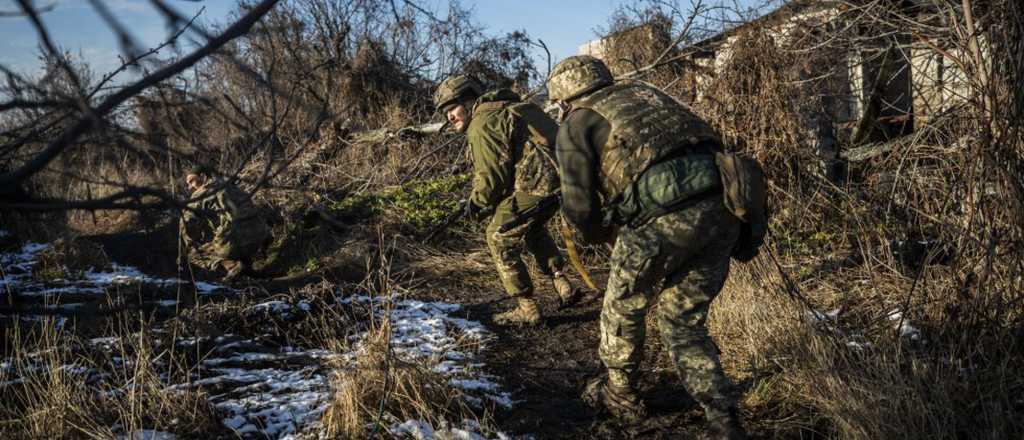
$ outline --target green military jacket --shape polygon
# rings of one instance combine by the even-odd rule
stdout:
[[[511,205],[515,211],[526,210],[559,188],[554,153],[554,148],[558,125],[535,104],[522,102],[517,94],[506,89],[486,93],[478,99],[472,110],[472,118],[467,130],[470,153],[474,169],[470,201],[481,208],[497,209],[500,204]]]
[[[220,181],[214,181],[193,192],[190,198],[195,199],[189,206],[192,210],[185,211],[182,221],[183,237],[187,245],[194,246],[196,242],[208,242],[233,241],[240,242],[261,241],[268,233],[266,224],[258,216],[258,211],[247,194],[233,184]],[[214,194],[208,194],[215,189],[220,189]]]

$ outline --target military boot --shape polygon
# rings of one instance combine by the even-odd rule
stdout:
[[[735,407],[724,410],[712,409],[705,407],[705,414],[707,421],[706,430],[703,437],[708,440],[746,440],[747,436],[740,420],[739,414]]]
[[[641,398],[632,387],[620,387],[610,384],[605,375],[590,380],[586,386],[582,398],[587,405],[599,410],[606,410],[616,418],[628,422],[638,422],[644,420],[647,416],[647,409]]]
[[[493,320],[500,325],[537,325],[541,320],[541,315],[536,302],[531,298],[524,298],[520,297],[515,299],[517,300],[517,307],[508,311],[493,316]]]
[[[554,286],[559,298],[559,309],[571,307],[579,303],[583,296],[582,290],[573,287],[563,272],[560,271],[555,273],[552,279]]]

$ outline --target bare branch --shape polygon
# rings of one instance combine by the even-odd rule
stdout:
[[[264,0],[226,30],[222,34],[211,40],[204,46],[178,61],[145,77],[107,98],[91,111],[99,117],[106,114],[114,108],[145,89],[177,74],[214,52],[228,42],[248,32],[254,24],[275,6],[279,0]],[[13,188],[30,176],[40,171],[78,138],[97,124],[97,118],[87,117],[79,118],[75,125],[65,131],[32,160],[15,171],[0,175],[0,187]],[[19,0],[23,3],[27,0]]]

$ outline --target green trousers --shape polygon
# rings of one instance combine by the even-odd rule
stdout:
[[[641,360],[645,337],[645,317],[650,306],[657,300],[657,326],[665,348],[676,367],[687,391],[706,408],[727,408],[735,404],[727,391],[731,386],[720,365],[717,347],[709,335],[705,325],[709,306],[724,285],[729,270],[730,254],[739,234],[739,221],[725,209],[721,196],[714,196],[688,208],[661,216],[638,228],[621,228],[611,258],[611,270],[604,298],[600,322],[601,336],[599,354],[609,373],[609,381],[615,386],[634,387]]]
[[[508,294],[514,297],[530,297],[533,293],[534,287],[527,268],[521,256],[524,247],[534,258],[541,271],[550,277],[557,271],[561,271],[564,265],[564,260],[554,241],[545,226],[557,211],[557,205],[534,217],[525,223],[502,233],[498,229],[515,218],[540,199],[527,196],[513,196],[504,200],[496,209],[486,229],[486,241],[503,286]]]

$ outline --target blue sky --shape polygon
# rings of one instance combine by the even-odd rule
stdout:
[[[40,6],[54,4],[54,10],[42,14],[41,19],[46,24],[55,43],[65,49],[82,56],[101,74],[119,66],[118,57],[120,51],[116,38],[86,0],[42,0],[35,3]],[[0,63],[17,71],[31,74],[38,73],[38,35],[25,17],[0,17]],[[157,45],[169,35],[162,17],[155,12],[147,0],[104,0],[110,9],[132,33],[142,47],[147,48]],[[191,16],[205,6],[206,10],[200,18],[209,21],[223,21],[234,4],[232,0],[209,0],[197,3],[171,0],[170,4],[184,14]],[[19,10],[14,0],[0,0],[0,11],[12,11]]]
[[[617,0],[462,0],[463,6],[472,8],[476,22],[485,27],[490,35],[498,36],[514,30],[526,30],[531,37],[543,40],[551,50],[554,61],[575,54],[579,45],[595,38],[595,30],[606,26],[611,15],[621,5],[633,2]],[[119,48],[116,39],[86,0],[36,0],[37,5],[55,4],[55,8],[42,16],[57,44],[88,60],[98,73],[109,71],[118,65]],[[0,64],[24,73],[33,74],[38,72],[37,47],[37,36],[25,17],[0,17]],[[169,33],[163,21],[146,0],[104,0],[111,10],[133,33],[142,46],[147,48],[160,43]],[[223,22],[235,4],[235,0],[207,0],[198,2],[170,0],[169,3],[185,15],[192,15],[205,7],[200,22]],[[443,11],[448,0],[422,0],[417,3],[433,10]],[[12,11],[18,9],[14,0],[0,0],[0,11]],[[538,48],[538,68],[544,73],[546,59]]]
[[[504,0],[482,0],[475,2],[465,2],[466,7],[472,5],[477,21],[486,27],[492,35],[498,35],[517,30],[525,30],[533,38],[543,40],[551,52],[554,61],[576,54],[578,46],[596,38],[595,29],[607,27],[609,17],[621,4],[630,2],[607,0],[551,0],[547,1],[529,0],[510,1]],[[538,62],[538,67],[543,74],[546,66]],[[546,64],[546,56],[539,55]]]

